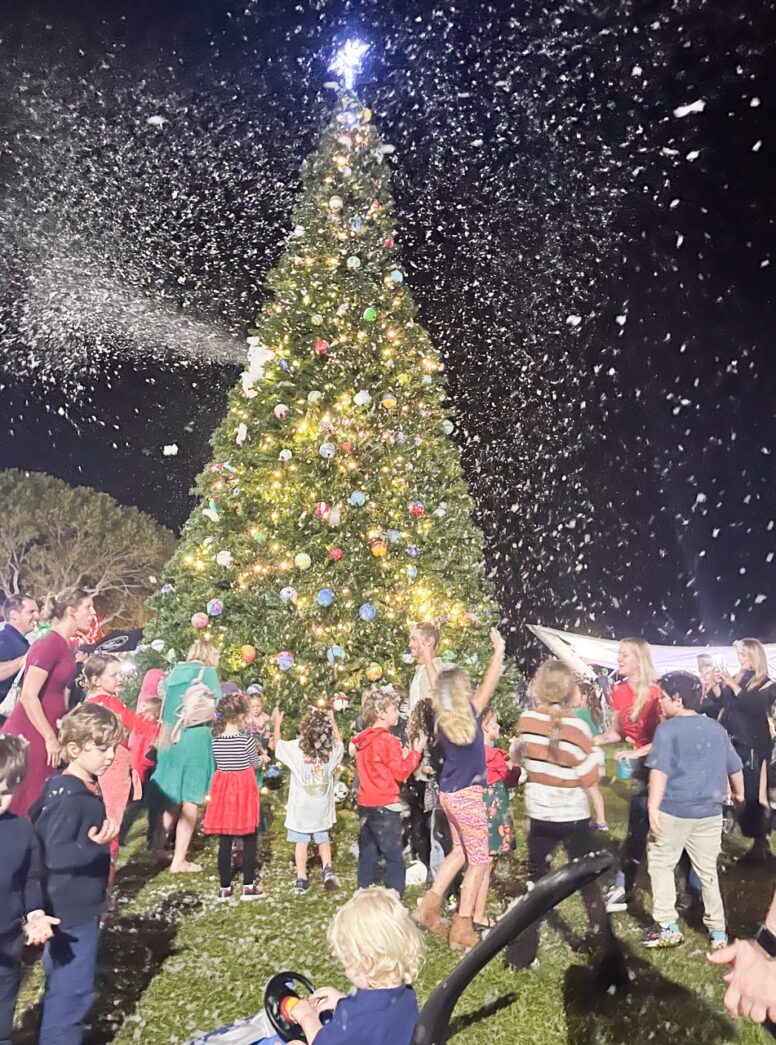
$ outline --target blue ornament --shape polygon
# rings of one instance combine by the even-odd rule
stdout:
[[[217,599],[212,599],[207,604],[206,611],[209,616],[219,616],[223,611],[223,604],[221,600]]]
[[[365,622],[371,622],[376,618],[377,612],[376,607],[370,603],[365,603],[360,606],[358,613],[361,620]]]
[[[290,586],[288,586],[281,589],[279,596],[282,602],[286,604],[290,602],[295,603],[297,598],[297,590]]]
[[[402,445],[406,442],[406,434],[401,430],[397,431],[395,436],[397,444]]]
[[[478,653],[474,652],[466,657],[466,663],[470,665],[476,665],[479,661],[479,657]]]
[[[389,277],[392,282],[399,284],[403,282],[404,277],[402,271],[395,269],[390,272]]]
[[[290,368],[289,367],[287,360],[285,358],[281,358],[279,361],[281,367],[284,371],[288,372]]]
[[[327,659],[330,664],[334,664],[338,660],[345,660],[345,649],[337,644],[330,646],[327,650]]]
[[[175,592],[175,586],[171,583],[167,583],[162,586],[160,590],[162,595],[167,595],[171,594]]]
[[[446,435],[450,435],[454,430],[454,425],[450,420],[446,419],[442,423],[442,430]]]
[[[355,231],[359,231],[363,226],[363,220],[359,217],[355,217],[351,219],[351,229]]]
[[[412,558],[416,558],[420,556],[420,549],[415,545],[408,545],[406,549],[406,554]]]
[[[414,581],[416,579],[418,571],[414,565],[408,565],[406,568],[406,572],[408,577],[410,581]]]
[[[326,608],[331,606],[335,598],[335,594],[333,590],[329,588],[324,588],[317,593],[316,600],[319,606]]]
[[[401,539],[401,531],[393,529],[388,529],[385,534],[385,535],[389,542],[393,544],[398,543]]]
[[[294,665],[294,655],[289,651],[282,651],[276,655],[276,663],[278,668],[283,671],[287,671]]]
[[[402,659],[405,664],[410,665],[416,660],[413,655],[409,650],[405,650],[402,655]]]
[[[325,460],[330,460],[335,456],[336,448],[334,444],[329,442],[323,442],[319,448],[319,455]]]
[[[356,507],[362,507],[366,503],[367,497],[362,491],[354,491],[349,498],[350,505]]]

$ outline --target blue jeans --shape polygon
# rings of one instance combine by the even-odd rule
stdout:
[[[0,1045],[11,1045],[11,1035],[14,1013],[20,982],[20,960],[23,947],[23,937],[19,931],[14,931],[0,938]]]
[[[43,958],[46,981],[42,1004],[42,1017],[38,1045],[81,1045],[83,1032],[82,1024],[92,1005],[94,997],[94,985],[99,934],[99,918],[82,925],[56,930],[52,939],[46,943]]]
[[[404,892],[405,884],[401,814],[398,810],[390,810],[384,807],[359,807],[360,826],[358,870],[357,881],[360,889],[376,883],[378,859],[381,855],[385,863],[384,882],[386,888],[393,889],[402,897]]]

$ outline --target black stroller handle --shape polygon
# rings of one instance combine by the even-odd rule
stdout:
[[[613,866],[614,858],[609,852],[599,852],[571,862],[541,878],[489,931],[484,939],[465,956],[431,994],[420,1013],[410,1045],[443,1045],[447,1042],[450,1018],[459,997],[481,969],[493,959],[508,943],[570,895],[599,877]]]

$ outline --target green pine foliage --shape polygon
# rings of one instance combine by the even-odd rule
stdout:
[[[353,700],[369,683],[409,682],[407,635],[410,622],[443,618],[441,655],[481,676],[489,655],[488,630],[500,617],[485,570],[481,534],[471,520],[472,504],[461,470],[439,357],[416,315],[396,250],[385,152],[366,108],[344,91],[317,153],[302,166],[303,185],[286,251],[267,281],[271,295],[249,339],[249,364],[229,399],[228,414],[212,438],[214,459],[197,481],[200,503],[187,523],[161,589],[150,601],[155,616],[145,635],[170,660],[183,654],[198,633],[213,636],[222,646],[222,674],[243,683],[261,681],[269,700],[295,712],[311,700],[341,692]],[[501,699],[507,713],[513,701]]]

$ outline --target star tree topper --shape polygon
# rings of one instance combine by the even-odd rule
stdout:
[[[348,39],[336,54],[334,60],[328,68],[342,78],[345,88],[351,90],[355,82],[356,76],[360,71],[364,55],[369,51],[369,45],[355,39]]]

